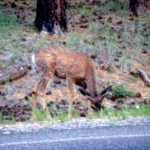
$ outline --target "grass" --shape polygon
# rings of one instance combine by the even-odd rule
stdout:
[[[58,120],[63,122],[68,120],[68,116],[67,118],[68,114],[67,112],[62,110],[62,112],[55,116],[54,115],[54,120]],[[79,118],[80,117],[79,113],[76,109],[72,108],[71,111],[72,118]]]
[[[123,17],[126,11],[127,13],[129,5],[128,1],[124,2],[122,2],[118,0],[110,0],[103,3],[104,4],[99,5],[99,8],[102,12],[107,14],[109,10],[111,10],[116,11],[117,15],[118,15],[122,16],[123,14]]]
[[[2,123],[4,118],[3,119],[3,115],[1,111],[0,114],[0,123]]]
[[[16,123],[16,119],[15,116],[12,115],[11,118],[11,122],[12,124]]]
[[[114,108],[107,108],[100,110],[102,111],[96,112],[91,112],[88,114],[88,118],[91,119],[104,119],[109,118],[107,119],[115,118],[120,120],[121,119],[125,119],[129,117],[150,117],[150,104],[144,105],[146,104],[143,104],[138,107],[132,106],[127,105],[122,108],[121,110],[117,110]],[[68,120],[67,115],[68,115],[66,111],[62,111],[59,115],[53,116],[52,120],[48,120],[46,113],[40,109],[35,109],[34,113],[36,117],[35,120],[38,121],[47,121],[45,120],[52,121],[59,121],[64,122]],[[73,119],[78,118],[80,117],[79,112],[74,109],[71,110],[72,114],[72,117]],[[1,112],[0,113],[0,123],[3,123],[3,116]],[[12,120],[9,122],[14,124],[16,121],[14,117],[11,117]]]
[[[79,13],[82,15],[86,16],[87,17],[91,16],[94,10],[92,8],[88,7],[83,7],[79,9]]]
[[[35,118],[33,118],[37,121],[40,121],[49,120],[47,115],[42,109],[38,108],[37,107],[34,111]],[[59,113],[59,114],[53,116],[51,121],[56,120],[57,121],[58,120],[63,122],[68,120],[67,115],[68,117],[68,112],[63,110],[62,109]],[[78,118],[80,116],[78,111],[76,109],[72,108],[71,110],[72,118]]]
[[[84,38],[82,34],[83,33],[76,32],[72,32],[74,33],[69,34],[67,38],[67,45],[68,47],[73,49],[77,49],[81,48],[81,46],[84,40]]]
[[[87,34],[83,32],[78,31],[76,32],[75,32],[68,34],[66,44],[66,46],[72,49],[81,51],[82,52],[89,53],[89,54],[93,52],[96,52],[98,50],[97,43],[95,43],[99,41],[95,41],[95,40],[92,35],[88,36]],[[95,44],[90,44],[93,43]]]
[[[129,96],[133,97],[131,96],[135,96],[135,92],[127,89],[125,86],[121,85],[117,85],[113,87],[112,91],[112,95],[115,96],[120,96],[118,97],[122,96],[121,97]]]
[[[14,14],[13,10],[10,8],[7,10],[8,11],[4,13],[2,10],[2,6],[0,6],[0,17],[1,15],[0,20],[0,26],[5,26],[16,25],[17,23],[17,19],[15,15]]]
[[[123,119],[133,116],[131,117],[135,117],[142,116],[140,117],[150,116],[150,105],[142,105],[138,107],[128,106],[126,106],[120,110],[117,110],[113,108],[109,108],[108,110],[108,108],[100,111],[101,112],[94,112],[90,113],[88,117],[91,119],[100,118],[112,118]]]
[[[15,122],[16,124],[16,120],[15,116],[11,115],[10,118],[10,123],[14,124]],[[4,121],[5,123],[5,120],[2,112],[0,112],[0,123],[1,125]]]
[[[35,117],[34,119],[37,121],[42,121],[47,120],[47,115],[46,114],[42,109],[36,108],[33,113],[34,113]]]
[[[5,26],[12,25],[16,25],[17,21],[16,22],[16,17],[14,16],[6,15],[2,15],[0,18],[0,26]]]
[[[57,114],[54,118],[54,120],[58,120],[62,122],[67,121],[67,112],[63,111],[61,113],[60,112],[58,116]]]

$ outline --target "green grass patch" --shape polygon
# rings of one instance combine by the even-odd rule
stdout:
[[[10,8],[9,7],[7,11],[5,10],[4,12],[2,8],[3,8],[0,4],[0,17],[1,15],[0,20],[0,26],[4,26],[15,25],[17,24],[17,19],[15,15],[14,14],[13,10]]]
[[[112,95],[115,96],[120,96],[118,97],[122,96],[120,97],[131,96],[135,96],[135,92],[127,89],[125,86],[121,85],[117,85],[113,87],[112,91]]]
[[[45,112],[41,109],[40,108],[36,108],[33,112],[35,117],[34,119],[38,121],[42,121],[47,120],[47,116],[46,112]]]
[[[59,113],[59,115],[54,116],[54,120],[58,120],[62,122],[67,121],[67,112],[65,111],[61,111],[63,112]]]
[[[17,21],[16,16],[12,15],[3,15],[5,14],[1,15],[0,20],[0,26],[5,26],[12,25],[16,25]]]
[[[67,39],[67,43],[66,43],[69,48],[75,49],[79,49],[84,40],[84,38],[82,34],[83,33],[76,32],[74,33],[72,33],[68,35]]]
[[[10,123],[14,124],[15,122],[16,124],[16,120],[15,115],[14,117],[12,114]]]
[[[81,117],[80,116],[79,111],[78,111],[74,108],[72,108],[71,111],[72,117],[75,118]]]
[[[142,117],[150,116],[150,105],[146,105],[144,104],[138,107],[132,106],[126,106],[121,109],[122,110],[116,110],[115,108],[111,108],[107,109],[109,108],[106,109],[106,108],[102,110],[99,112],[93,112],[88,115],[88,118],[92,119],[99,118],[111,118],[124,119],[130,117],[138,117],[142,116],[140,117],[144,116]]]
[[[82,16],[83,15],[87,17],[91,16],[94,10],[92,8],[88,7],[83,7],[81,8],[80,8],[79,12]]]
[[[58,120],[63,122],[68,120],[68,113],[69,112],[65,111],[62,110],[58,115],[54,116],[54,120]],[[73,108],[72,107],[71,112],[72,118],[79,118],[80,116],[79,112],[75,109]]]
[[[83,32],[75,32],[68,34],[66,44],[66,46],[72,49],[87,53],[89,53],[96,52],[98,49],[99,45],[99,41]]]
[[[116,108],[107,108],[100,110],[102,111],[96,112],[94,111],[89,113],[88,116],[89,119],[106,119],[116,118],[120,120],[125,119],[129,117],[150,117],[150,104],[144,105],[146,104],[143,104],[138,107],[132,106],[124,106],[122,109],[118,110],[114,109]],[[34,116],[35,114],[36,118],[33,118],[37,121],[46,121],[48,119],[46,114],[43,110],[39,109],[35,109],[34,112]],[[66,111],[62,111],[62,112],[52,118],[53,119],[48,121],[58,121],[64,122],[68,120],[68,112]],[[73,119],[81,117],[78,111],[73,108],[71,111],[72,117]],[[10,122],[11,123],[16,123],[16,121],[15,117],[12,116]],[[1,112],[0,113],[0,123],[3,123],[3,116]]]
[[[33,118],[37,121],[41,121],[48,120],[49,119],[47,114],[46,113],[46,112],[39,108],[36,108],[33,113],[34,113],[34,117],[36,118]],[[58,120],[63,122],[68,120],[68,112],[64,110],[61,110],[59,113],[59,114],[53,116],[51,121],[54,120]],[[71,110],[72,118],[79,118],[80,116],[79,112],[75,109],[73,107]]]
[[[2,123],[4,118],[3,119],[3,115],[1,111],[0,114],[0,123]]]

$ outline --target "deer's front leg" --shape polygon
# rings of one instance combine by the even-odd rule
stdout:
[[[36,119],[35,112],[34,112],[36,108],[36,103],[37,95],[36,88],[33,88],[31,92],[32,92],[31,95],[32,93],[31,97],[32,101],[32,115],[31,120],[35,120]]]
[[[67,77],[67,85],[69,92],[69,99],[68,97],[69,104],[68,115],[68,119],[71,119],[72,116],[71,111],[72,106],[72,102],[74,99],[74,88],[75,84],[73,79],[71,77]]]

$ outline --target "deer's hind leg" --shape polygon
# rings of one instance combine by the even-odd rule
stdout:
[[[74,99],[74,89],[75,85],[74,81],[71,77],[67,77],[67,85],[69,92],[69,99],[68,97],[69,104],[68,115],[68,119],[71,119],[72,117],[71,110],[72,106],[72,102]]]
[[[34,101],[33,99],[32,102],[33,110],[36,106],[37,98],[39,95],[40,99],[39,101],[38,101],[40,105],[41,105],[43,110],[46,112],[48,119],[51,119],[52,118],[50,114],[47,106],[46,97],[46,90],[49,85],[50,79],[51,79],[53,75],[51,74],[47,75],[43,75],[37,85],[35,91],[35,96],[33,97]]]

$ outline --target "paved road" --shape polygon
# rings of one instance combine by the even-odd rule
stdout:
[[[150,125],[144,125],[140,126],[114,126],[100,127],[96,127],[92,128],[92,127],[72,129],[58,129],[47,128],[27,133],[21,132],[14,132],[10,134],[5,134],[7,133],[0,132],[0,150],[131,150],[150,150]]]

